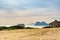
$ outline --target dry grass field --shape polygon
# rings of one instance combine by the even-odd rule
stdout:
[[[6,30],[0,31],[0,40],[60,40],[60,28],[42,28],[38,29],[24,29],[12,30]]]

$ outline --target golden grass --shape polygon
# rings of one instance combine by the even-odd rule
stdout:
[[[12,30],[0,31],[0,40],[60,40],[60,28],[42,28],[40,29],[24,29]]]

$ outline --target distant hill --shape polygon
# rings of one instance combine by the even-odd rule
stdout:
[[[48,26],[48,23],[44,22],[36,22],[34,26]]]

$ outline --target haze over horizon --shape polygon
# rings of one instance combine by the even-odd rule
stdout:
[[[54,20],[60,20],[60,0],[0,0],[0,25],[12,25],[22,23],[27,24],[32,23],[38,21],[43,21],[48,22],[48,23],[53,21]]]

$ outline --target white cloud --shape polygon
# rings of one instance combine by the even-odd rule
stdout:
[[[13,10],[8,14],[8,12],[3,10],[0,12],[0,15],[7,17],[5,16],[12,17],[24,17],[37,16],[59,16],[60,15],[58,11],[55,9],[43,8],[35,8],[37,9],[32,9],[20,10],[15,9]]]
[[[35,16],[56,16],[60,15],[56,9],[54,10],[55,9],[43,8],[37,8],[39,9],[35,8],[37,9],[33,9],[21,10],[13,10],[15,11],[11,14],[22,17],[26,16],[24,17]]]
[[[14,8],[19,9],[19,8],[22,9],[20,8],[24,9],[35,8],[37,8],[48,7],[53,8],[57,8],[58,4],[57,5],[58,0],[0,0],[0,5],[4,8],[11,9],[13,8],[14,10]],[[7,7],[8,7],[9,8],[7,8]]]
[[[35,22],[35,21],[47,21],[47,22],[50,22],[53,21],[54,19],[59,19],[60,16],[59,16],[60,15],[60,12],[57,10],[57,8],[55,4],[57,4],[57,0],[54,0],[52,1],[52,0],[49,1],[49,0],[2,0],[3,2],[0,3],[0,18],[1,19],[0,22],[1,24],[5,24],[8,23],[8,24],[17,24],[17,23],[31,23],[31,22]],[[3,9],[8,9],[8,10],[3,10]],[[22,10],[23,8],[24,10]],[[54,3],[56,3],[54,4]],[[0,0],[1,1],[1,0]],[[43,6],[44,6],[44,7]],[[20,8],[20,9],[19,9]],[[2,9],[2,10],[1,10]],[[11,10],[10,10],[11,9]]]
[[[43,16],[36,16],[38,17],[34,16],[32,17],[24,17],[12,18],[0,18],[1,20],[0,19],[0,24],[3,24],[4,25],[8,23],[10,25],[12,25],[22,23],[26,24],[31,23],[35,23],[37,21],[43,21],[50,22],[54,19],[47,19],[51,17]]]
[[[2,11],[0,11],[0,24],[5,25],[6,24],[8,25],[9,24],[10,25],[18,24],[18,23],[25,23],[25,24],[32,23],[37,21],[45,21],[49,23],[49,22],[51,22],[56,19],[59,20],[60,16],[58,16],[56,14],[57,12],[56,10],[51,11],[52,9],[48,9],[48,8],[39,8],[39,9],[28,9],[28,10],[13,10],[13,12],[11,14],[5,14],[8,12],[2,10]],[[44,15],[47,15],[48,14],[48,16],[44,16]],[[52,15],[55,14],[55,16]],[[40,15],[43,15],[43,16],[40,16]],[[50,14],[51,16],[49,16]],[[38,13],[38,12],[40,12]],[[33,14],[34,14],[34,15]],[[33,16],[32,16],[33,15]],[[37,15],[38,15],[38,16]],[[8,24],[7,23],[8,23]]]

